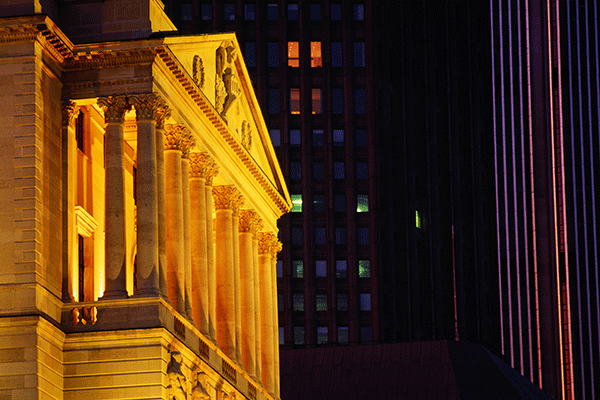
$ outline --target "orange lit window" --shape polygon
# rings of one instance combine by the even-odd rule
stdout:
[[[300,114],[300,97],[299,88],[291,88],[290,91],[290,113],[293,114]]]
[[[312,113],[315,114],[320,114],[322,113],[321,100],[321,89],[314,89],[313,87],[312,92]]]
[[[288,42],[288,66],[291,67],[298,68],[299,66],[299,42]]]
[[[321,42],[311,42],[311,67],[322,67],[321,48]]]

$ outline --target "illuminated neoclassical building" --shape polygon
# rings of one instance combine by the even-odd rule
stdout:
[[[105,399],[141,398],[164,399],[279,399],[278,335],[275,260],[281,245],[277,239],[277,220],[292,204],[234,34],[177,36],[159,0],[111,0],[82,2],[66,1],[22,1],[0,6],[0,348],[0,398]]]

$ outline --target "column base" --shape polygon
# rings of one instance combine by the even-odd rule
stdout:
[[[161,297],[161,293],[159,290],[155,289],[138,289],[135,294],[131,298],[150,297]]]
[[[120,292],[105,292],[104,295],[98,300],[103,300],[120,299],[124,299],[129,298],[129,296],[127,292],[122,292],[118,291]]]

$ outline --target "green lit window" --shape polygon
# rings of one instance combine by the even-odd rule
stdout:
[[[316,297],[316,311],[327,311],[327,295],[325,294],[317,294]]]
[[[368,195],[366,194],[361,194],[357,195],[357,212],[368,212],[369,210],[368,199]]]
[[[291,212],[302,212],[302,195],[300,194],[292,194],[291,197],[292,203],[292,207]]]
[[[297,260],[296,261],[292,261],[292,273],[294,278],[303,278],[303,261]]]
[[[359,277],[362,278],[368,278],[372,275],[369,274],[371,273],[370,269],[370,260],[359,260],[358,263],[359,273]]]
[[[293,310],[296,311],[304,311],[304,295],[301,293],[296,293],[294,294],[293,295]]]
[[[421,227],[421,218],[419,213],[417,209],[415,212],[415,220],[416,228],[420,229]]]

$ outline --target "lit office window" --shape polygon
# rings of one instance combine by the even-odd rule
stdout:
[[[278,18],[278,13],[277,4],[273,3],[269,3],[271,4],[267,4],[267,19],[272,21],[276,21]]]
[[[344,179],[345,175],[345,163],[343,162],[334,162],[334,179]]]
[[[290,91],[290,113],[293,114],[300,114],[300,89],[298,88],[291,88]]]
[[[421,229],[421,217],[418,210],[416,210],[415,213],[415,224],[416,228]]]
[[[355,4],[354,7],[354,20],[359,21],[365,20],[364,19],[364,5],[362,4]]]
[[[337,296],[337,311],[348,311],[348,294],[346,293],[338,293]]]
[[[342,17],[341,4],[331,4],[330,7],[330,16],[331,20],[338,21],[342,19]]]
[[[322,129],[313,129],[313,146],[318,147],[322,147],[324,144],[324,134]]]
[[[290,177],[291,179],[300,180],[302,177],[302,173],[301,162],[291,162],[290,165]]]
[[[316,297],[316,311],[327,311],[327,295],[325,294],[317,294]]]
[[[365,65],[364,42],[355,42],[354,45],[354,66],[357,67],[364,67]]]
[[[301,131],[298,129],[290,129],[290,145],[293,146],[300,146],[301,144]]]
[[[312,88],[312,114],[321,114],[322,112],[321,91],[321,89],[316,88]]]
[[[291,194],[292,206],[291,212],[302,212],[302,204],[303,206],[302,194]]]
[[[225,3],[227,4],[224,4],[224,20],[227,21],[231,21],[235,20],[235,8],[234,4],[229,3]]]
[[[280,130],[278,129],[270,129],[269,131],[271,140],[273,144],[274,147],[276,147],[280,146],[281,142],[281,137]]]
[[[366,112],[366,90],[364,89],[355,89],[355,113],[358,114],[365,114]]]
[[[293,311],[304,311],[304,295],[301,293],[294,293],[293,296]]]
[[[366,194],[358,194],[357,197],[357,212],[368,212],[369,210],[368,199],[368,195]]]
[[[303,327],[294,327],[294,344],[299,345],[303,345],[305,342],[305,328]]]
[[[326,231],[324,227],[316,227],[315,230],[315,244],[318,245],[325,245],[326,243]]]
[[[365,147],[367,144],[367,134],[365,129],[357,129],[355,133],[355,141],[356,147]]]
[[[324,178],[324,163],[322,162],[314,162],[313,167],[313,178],[319,180],[325,179]]]
[[[288,65],[289,67],[298,68],[299,66],[299,42],[295,41],[292,41],[288,42]]]
[[[338,343],[348,343],[349,341],[349,328],[346,326],[339,326],[338,329]]]
[[[310,10],[311,20],[313,21],[317,21],[321,19],[321,5],[319,4],[311,4]]]
[[[268,98],[269,102],[269,113],[272,114],[279,114],[280,110],[279,105],[280,104],[279,99],[279,89],[275,89],[271,88],[273,89],[269,89],[268,94],[269,94]]]
[[[292,231],[292,245],[303,245],[303,228],[301,227],[293,227],[291,233]]]
[[[277,260],[276,265],[276,274],[277,278],[282,278],[283,276],[283,261],[281,260]]]
[[[363,311],[367,311],[371,310],[371,294],[369,293],[360,293],[360,310]]]
[[[347,276],[347,261],[345,260],[336,260],[336,278],[346,278]]]
[[[278,43],[276,42],[268,42],[267,46],[268,54],[268,67],[278,67]]]
[[[317,344],[324,344],[328,343],[328,328],[326,327],[317,327]]]
[[[344,194],[338,194],[334,195],[334,208],[336,212],[345,212],[346,210],[346,201],[345,203],[346,198]]]
[[[316,260],[315,263],[315,268],[316,276],[319,277],[326,277],[327,273],[327,265],[326,260]]]
[[[201,17],[203,21],[207,21],[212,20],[212,5],[210,4],[202,4],[201,7]]]
[[[311,42],[311,67],[322,67],[321,43],[322,42]]]
[[[293,261],[292,262],[292,277],[295,278],[303,278],[303,261],[299,260],[295,260]]]
[[[256,43],[254,42],[245,42],[244,53],[244,57],[247,67],[255,67],[256,65]]]
[[[358,263],[359,274],[359,278],[370,278],[371,274],[371,270],[370,261],[368,260],[359,260]]]
[[[334,129],[333,132],[333,142],[334,146],[343,146],[344,144],[344,130],[342,129]]]
[[[184,21],[191,21],[192,19],[192,7],[191,3],[181,3],[181,20]]]
[[[297,21],[299,18],[299,10],[297,2],[292,4],[288,4],[287,9],[288,7],[288,20]]]
[[[340,42],[331,42],[331,66],[334,67],[342,67],[342,43]]]
[[[360,245],[368,245],[370,241],[369,238],[369,228],[367,227],[359,227],[358,230],[358,241]]]
[[[366,162],[357,162],[356,165],[356,178],[359,179],[368,179],[368,163]]]
[[[340,88],[336,88],[332,89],[332,110],[333,114],[343,114],[344,110],[343,90]]]
[[[344,227],[336,227],[335,230],[335,241],[336,245],[346,245],[347,243],[347,235],[346,228]]]
[[[317,212],[324,212],[325,210],[325,196],[323,195],[314,195],[314,211]]]
[[[255,20],[255,4],[245,4],[244,7],[244,16],[245,20]]]

